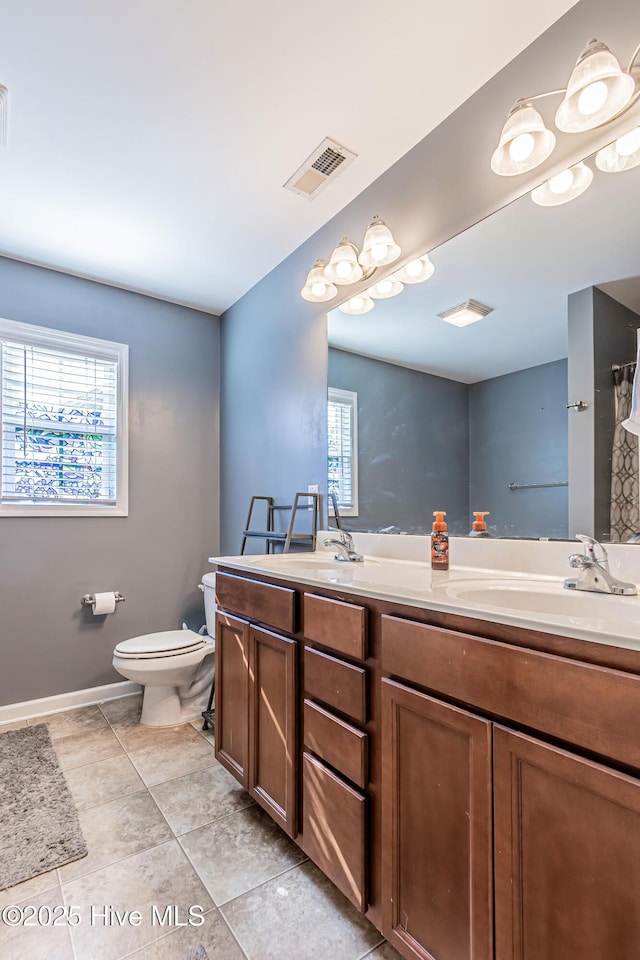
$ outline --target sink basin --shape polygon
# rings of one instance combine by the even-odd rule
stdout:
[[[466,603],[476,604],[485,608],[498,608],[504,610],[525,612],[541,615],[561,616],[583,620],[640,621],[640,597],[625,597],[564,589],[562,580],[508,579],[488,579],[451,580],[433,585],[433,592]]]

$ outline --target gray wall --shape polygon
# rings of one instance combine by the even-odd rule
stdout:
[[[332,348],[329,352],[328,383],[332,387],[356,391],[358,395],[358,453],[359,517],[344,519],[344,526],[352,530],[374,530],[390,526],[397,528],[395,532],[430,533],[435,509],[446,509],[450,533],[458,534],[468,533],[469,439],[467,385]]]
[[[610,506],[612,446],[615,417],[615,403],[611,365],[631,362],[637,355],[637,330],[640,325],[640,316],[622,305],[596,287],[590,287],[569,296],[569,401],[584,400],[590,405],[586,411],[572,414],[569,421],[569,462],[570,488],[569,515],[570,537],[580,532],[606,541],[610,535]]]
[[[222,331],[221,528],[223,553],[237,553],[250,495],[265,492],[287,502],[295,489],[317,481],[325,492],[327,358],[325,320],[317,306],[303,301],[299,293],[308,270],[318,256],[326,256],[344,234],[358,240],[372,215],[378,212],[391,227],[406,257],[428,251],[527,191],[539,181],[539,171],[506,179],[493,175],[488,162],[510,107],[518,96],[563,86],[583,43],[590,37],[601,37],[624,58],[631,54],[629,37],[640,35],[640,7],[635,0],[616,0],[603,6],[600,0],[582,0],[557,23],[260,282],[223,315]],[[614,130],[629,124],[629,118],[606,130],[558,138],[553,173],[614,138]],[[308,202],[292,195],[291,204]]]
[[[130,344],[130,430],[129,517],[125,518],[0,518],[0,704],[13,703],[123,680],[111,667],[112,650],[118,641],[142,633],[179,627],[185,617],[197,629],[204,621],[202,599],[196,584],[209,567],[206,559],[219,550],[218,510],[219,321],[216,317],[122,290],[10,260],[0,258],[0,316]],[[112,616],[97,618],[79,608],[82,594],[119,589],[127,599]]]
[[[566,538],[568,534],[568,491],[566,487],[510,491],[506,485],[512,482],[535,482],[568,480],[567,395],[567,360],[553,362],[474,384],[469,387],[470,481],[468,510],[489,510],[488,527],[494,535],[509,537],[547,537]]]

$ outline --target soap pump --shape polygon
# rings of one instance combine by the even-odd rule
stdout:
[[[433,570],[447,571],[449,568],[449,539],[447,529],[447,525],[444,519],[446,512],[442,511],[434,511],[433,514],[436,519],[433,523],[431,538],[431,566]]]
[[[472,526],[472,530],[470,531],[469,536],[474,537],[489,537],[490,535],[484,518],[489,515],[489,511],[474,511],[473,514],[475,519]]]

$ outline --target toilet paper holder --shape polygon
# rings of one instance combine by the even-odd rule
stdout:
[[[81,606],[92,606],[95,602],[95,596],[93,595],[87,594],[81,597]],[[115,594],[115,599],[116,603],[121,602],[125,602],[126,598],[116,591]]]

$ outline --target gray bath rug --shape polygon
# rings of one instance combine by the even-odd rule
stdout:
[[[80,827],[76,809],[65,778],[59,765],[46,724],[32,726],[8,731],[0,735],[0,891],[8,887],[87,855],[87,849]]]
[[[202,944],[198,944],[198,945],[194,947],[186,954],[182,958],[182,960],[208,960],[208,957],[206,953],[205,949]]]

